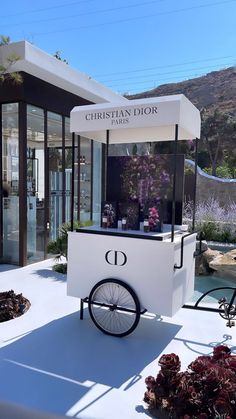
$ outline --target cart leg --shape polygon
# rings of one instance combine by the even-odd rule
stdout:
[[[83,316],[84,304],[83,299],[80,299],[80,320],[83,320]]]

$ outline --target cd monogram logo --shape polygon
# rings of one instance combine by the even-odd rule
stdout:
[[[111,265],[124,266],[127,262],[127,257],[125,253],[121,251],[114,250],[110,250],[106,252],[105,257],[106,262]]]

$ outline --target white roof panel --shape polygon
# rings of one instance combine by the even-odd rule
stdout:
[[[0,64],[6,63],[6,60],[9,55],[14,54],[20,57],[20,58],[15,64],[10,67],[10,71],[23,71],[49,83],[83,98],[94,103],[112,102],[114,103],[127,102],[128,100],[122,96],[116,93],[94,80],[90,77],[72,68],[65,63],[48,54],[31,44],[25,41],[21,41],[16,43],[12,43],[0,47]]]
[[[173,95],[169,96],[157,97],[145,99],[131,100],[125,103],[117,105],[117,103],[110,104],[90,105],[75,107],[71,112],[71,131],[86,137],[106,143],[106,131],[109,130],[109,140],[110,144],[121,143],[159,141],[166,141],[175,139],[175,127],[178,123],[179,130],[178,135],[178,139],[192,139],[200,137],[200,111],[183,95]]]

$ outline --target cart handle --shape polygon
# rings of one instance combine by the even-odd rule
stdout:
[[[181,242],[181,246],[180,261],[180,265],[175,264],[174,266],[174,270],[177,269],[181,269],[183,266],[184,247],[184,242],[185,238],[186,238],[194,234],[196,234],[196,232],[192,232],[187,234],[183,236],[182,235]],[[201,249],[201,239],[200,241],[200,251]],[[194,257],[196,256],[194,251]]]

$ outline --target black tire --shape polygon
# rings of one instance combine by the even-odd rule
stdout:
[[[138,324],[140,319],[140,304],[138,298],[132,288],[122,281],[115,279],[108,278],[97,283],[93,288],[89,296],[88,306],[90,315],[96,327],[106,334],[118,337],[126,336],[134,331]]]
[[[232,305],[229,313],[228,314],[228,315],[224,313],[221,312],[219,313],[222,318],[226,320],[231,320],[235,318],[236,314],[235,306]],[[225,303],[220,304],[219,309],[224,310],[226,309],[227,310],[229,306],[229,304],[224,302]]]

